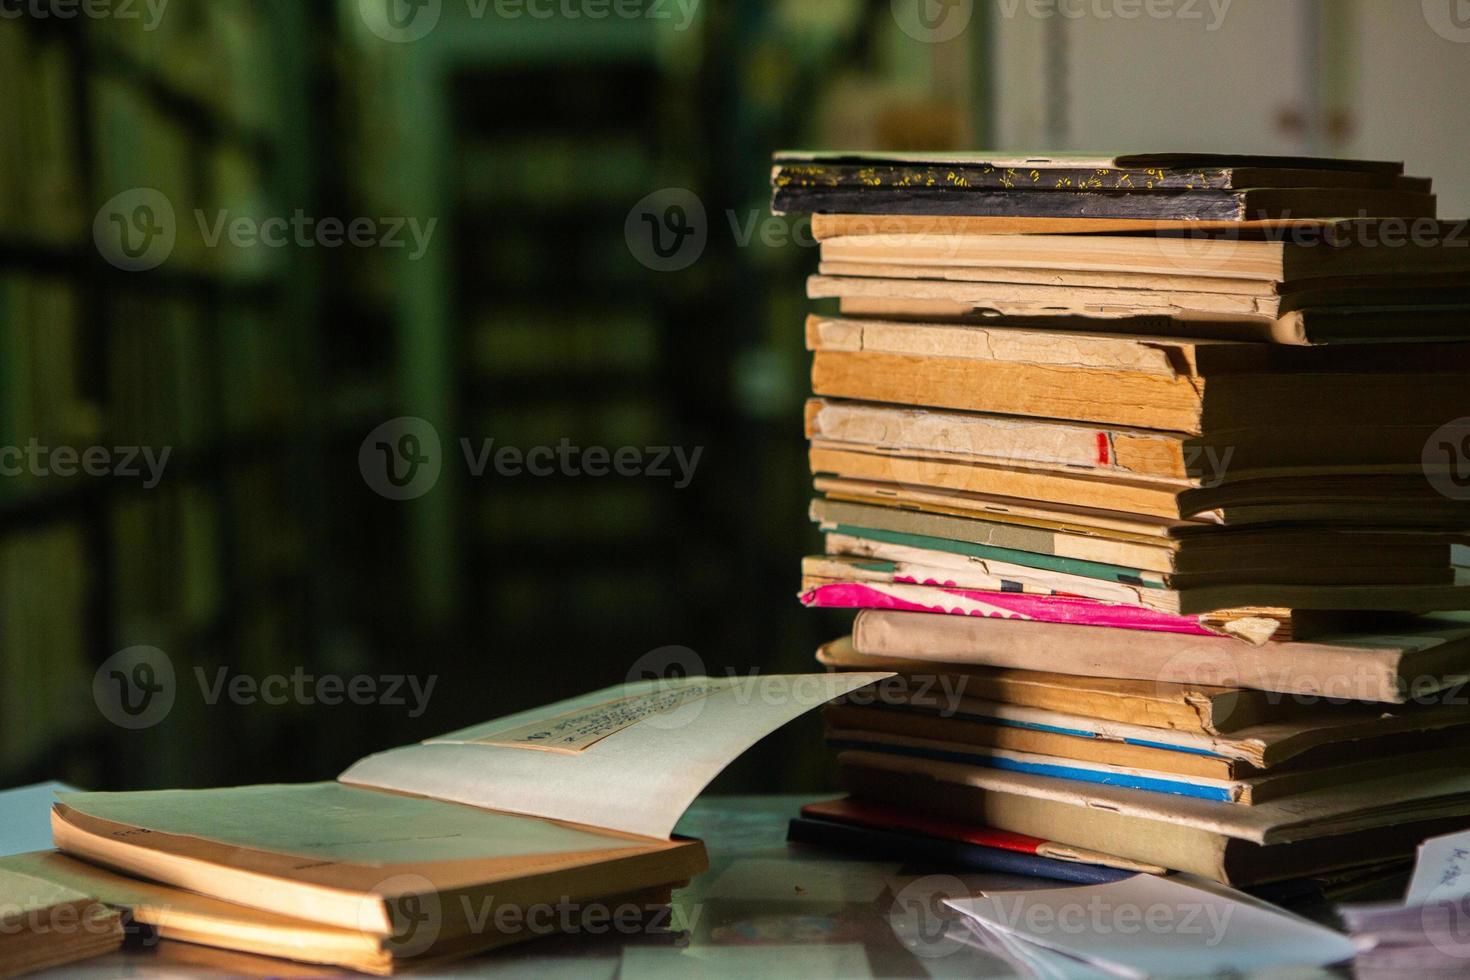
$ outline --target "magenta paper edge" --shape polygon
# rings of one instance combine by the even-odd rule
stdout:
[[[881,586],[858,583],[835,583],[804,591],[800,600],[807,606],[819,608],[868,608],[1014,619],[1067,624],[1136,629],[1210,636],[1216,635],[1191,617],[1176,616],[1139,607],[1105,603],[1090,599],[914,585]]]

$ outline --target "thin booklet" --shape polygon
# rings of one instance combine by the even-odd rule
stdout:
[[[888,676],[881,673],[682,678],[635,682],[513,715],[417,744],[365,757],[332,782],[198,790],[64,794],[52,813],[53,833],[61,851],[125,872],[232,902],[331,926],[385,936],[413,935],[403,959],[461,955],[513,941],[521,917],[504,914],[536,906],[587,902],[679,885],[708,866],[702,842],[671,837],[674,825],[699,792],[724,768],[759,739],[805,711]]]

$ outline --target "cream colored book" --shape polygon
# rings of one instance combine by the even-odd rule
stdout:
[[[892,233],[830,237],[821,242],[821,262],[858,266],[880,265],[906,269],[1007,270],[1049,276],[1071,272],[1099,275],[1214,280],[1220,290],[1241,293],[1288,281],[1393,274],[1420,274],[1433,271],[1470,271],[1470,252],[1451,233],[1453,225],[1444,226],[1445,235],[1432,246],[1411,250],[1348,245],[1324,247],[1303,242],[1178,236],[1117,235],[1054,237],[974,234]]]
[[[394,937],[314,923],[127,876],[50,850],[0,858],[0,883],[15,875],[47,887],[68,889],[112,910],[113,920],[121,913],[137,930],[144,945],[173,942],[306,963],[341,967],[376,975],[393,975],[404,962]],[[637,894],[610,898],[587,909],[607,917],[623,914],[644,916],[669,902],[668,887]],[[472,937],[467,952],[484,952],[499,940],[509,944],[546,934],[547,927],[528,926],[517,930],[498,930],[494,936]],[[446,961],[457,958],[451,944],[440,943],[424,951],[431,956],[414,958],[413,965],[420,966],[422,960]]]
[[[887,676],[862,674],[782,675],[642,681],[611,688],[364,758],[332,782],[177,791],[65,794],[52,813],[55,843],[65,853],[146,879],[308,922],[394,939],[395,960],[434,959],[449,949],[460,955],[503,944],[505,922],[526,921],[535,909],[587,903],[677,884],[703,871],[707,862],[702,842],[671,837],[676,822],[707,782],[759,738],[811,708]]]
[[[1470,621],[1461,613],[1386,623],[1383,634],[1359,633],[1257,647],[1225,637],[1174,634],[1078,625],[866,609],[857,614],[852,642],[857,653],[944,664],[972,664],[1176,683],[1249,688],[1301,695],[1402,704],[1459,686],[1470,671]]]
[[[814,398],[806,405],[806,434],[809,440],[854,451],[1152,481],[1179,487],[1199,487],[1274,476],[1299,476],[1342,473],[1423,473],[1424,446],[1435,430],[1426,426],[1360,426],[1345,434],[1339,426],[1241,428],[1212,439],[1169,432],[1114,426],[1096,426],[1045,419]]]

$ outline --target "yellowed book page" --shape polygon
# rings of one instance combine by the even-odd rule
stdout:
[[[665,839],[690,803],[717,774],[762,737],[802,713],[889,675],[859,673],[702,677],[634,682],[493,721],[423,743],[365,758],[340,776],[342,782]],[[543,745],[559,741],[562,751],[546,751]]]

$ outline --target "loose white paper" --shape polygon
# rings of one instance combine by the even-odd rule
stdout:
[[[0,792],[0,856],[5,856],[51,849],[53,845],[50,821],[50,813],[57,792],[71,792],[73,788],[61,782],[49,782]]]
[[[955,923],[946,934],[948,938],[972,948],[991,954],[1022,971],[1022,975],[1033,980],[1109,980],[1113,975],[1057,952],[983,926],[972,919],[964,923]]]
[[[1470,830],[1429,838],[1420,845],[1413,874],[1405,899],[1405,906],[1423,905],[1433,902],[1454,902],[1470,894]]]
[[[842,673],[655,680],[630,683],[493,721],[420,744],[366,757],[339,777],[341,782],[622,831],[653,838],[667,838],[690,803],[716,775],[761,738],[809,709],[887,677],[889,673]],[[697,690],[698,697],[648,697],[685,689]],[[561,740],[562,751],[547,751],[536,743]]]
[[[1224,890],[1207,890],[1152,875],[1141,874],[1116,882],[1099,885],[1008,893],[994,892],[945,902],[985,927],[1075,958],[1119,976],[1136,978],[1241,973],[1290,967],[1323,966],[1352,959],[1355,947],[1346,936],[1296,917],[1279,913],[1254,900],[1233,898]]]

